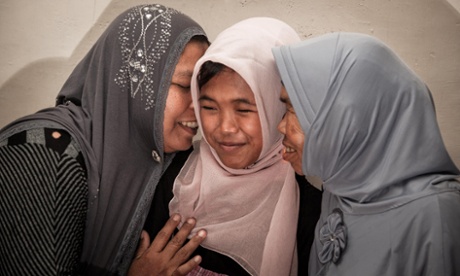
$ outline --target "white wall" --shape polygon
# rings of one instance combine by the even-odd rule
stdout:
[[[452,6],[454,8],[458,11],[460,12],[460,0],[447,0],[447,2],[449,2]]]
[[[361,32],[374,35],[386,42],[424,79],[433,93],[441,129],[447,148],[458,166],[460,166],[460,15],[460,0],[239,0],[160,0],[155,2],[176,8],[191,16],[204,27],[212,40],[221,30],[242,19],[254,16],[269,16],[283,20],[295,28],[304,39],[333,31],[348,31]],[[60,88],[74,66],[79,61],[112,19],[130,6],[151,1],[127,0],[42,0],[38,1],[18,0],[0,0],[0,127],[17,118],[42,108],[54,105],[54,99]]]

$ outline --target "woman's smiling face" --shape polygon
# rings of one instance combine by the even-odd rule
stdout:
[[[281,121],[278,126],[278,130],[284,135],[283,144],[285,148],[283,155],[283,159],[290,162],[296,173],[300,175],[305,175],[302,171],[302,155],[304,146],[305,136],[288,95],[283,85],[282,87],[280,96],[280,100],[286,105],[287,110],[285,115]]]
[[[173,74],[165,106],[163,130],[164,140],[164,152],[170,153],[187,149],[191,147],[193,138],[196,134],[197,130],[197,123],[193,108],[190,87],[191,80],[194,67],[199,58],[202,56],[208,47],[207,43],[191,40],[186,46],[177,64]]]
[[[199,96],[199,109],[203,133],[207,141],[217,154],[223,164],[234,169],[241,169],[247,167],[257,161],[260,155],[263,144],[263,139],[261,125],[254,95],[251,89],[244,79],[237,73],[229,68],[225,68],[206,83],[201,89]]]

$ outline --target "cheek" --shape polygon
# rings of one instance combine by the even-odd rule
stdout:
[[[251,146],[251,156],[256,159],[259,157],[263,147],[263,133],[262,129],[258,115],[257,115],[250,118],[247,118],[243,121],[239,122],[240,127],[246,134],[246,135],[250,136]],[[254,162],[257,160],[253,160]]]
[[[289,124],[289,126],[287,128],[287,134],[286,134],[297,149],[298,151],[303,149],[303,145],[304,143],[305,137],[300,127],[295,124]]]
[[[303,151],[304,144],[305,140],[305,137],[302,132],[296,131],[295,134],[295,143],[297,148],[300,153],[300,155]]]
[[[252,135],[258,147],[259,154],[261,152],[263,145],[263,134],[261,126],[259,121],[257,117],[257,121],[252,124],[251,127]]]
[[[208,143],[210,139],[209,138],[210,134],[215,127],[214,127],[216,123],[215,120],[214,116],[211,116],[205,112],[201,112],[200,110],[201,128],[202,132],[205,137],[208,141]]]
[[[253,134],[253,136],[260,137],[258,138],[262,139],[262,130],[259,119],[259,118],[255,116],[246,122],[242,122],[241,125],[246,127],[247,130]]]
[[[191,105],[192,99],[191,101],[191,97],[189,94],[179,93],[175,93],[178,94],[174,97],[174,101],[171,104],[171,105],[176,111],[174,112],[178,114],[176,115],[179,115],[185,112]]]
[[[178,112],[178,99],[177,94],[175,90],[170,88],[166,102],[164,113],[163,123],[164,125],[164,129],[168,129],[172,128],[172,122],[174,122]]]
[[[174,116],[172,113],[171,107],[167,105],[165,108],[163,122],[163,126],[164,132],[165,134],[169,132],[171,130],[172,126],[172,117]]]
[[[302,129],[301,129],[300,125],[296,124],[294,128],[294,133],[295,131],[296,135],[301,142],[302,140],[302,145],[305,138],[305,136]]]
[[[192,101],[191,92],[190,93],[182,95],[181,100],[182,103],[181,103],[184,107],[184,109],[191,107],[193,107]]]

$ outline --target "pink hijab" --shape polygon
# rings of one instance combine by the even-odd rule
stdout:
[[[279,101],[281,82],[271,51],[273,47],[300,41],[295,31],[285,23],[271,18],[251,18],[240,22],[223,31],[212,44],[206,53],[197,63],[192,80],[192,96],[195,110],[199,110],[198,98],[199,92],[196,78],[202,64],[209,60],[223,64],[239,73],[249,85],[254,93],[263,132],[263,147],[257,162],[245,169],[232,169],[222,164],[214,150],[210,147],[205,138],[195,144],[195,148],[176,180],[173,189],[174,197],[170,203],[170,213],[180,213],[183,218],[194,217],[198,220],[196,229],[206,228],[208,235],[202,246],[209,249],[231,257],[252,275],[282,275],[297,274],[296,239],[296,229],[298,217],[298,192],[294,172],[288,163],[282,160],[282,137],[277,130],[277,125],[285,111],[284,105]],[[201,129],[201,119],[197,111],[198,124]]]

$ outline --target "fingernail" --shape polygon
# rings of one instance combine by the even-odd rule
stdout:
[[[174,214],[173,219],[172,217],[173,221],[179,222],[177,221],[180,221],[180,215],[178,214]]]
[[[203,238],[206,237],[206,231],[205,230],[202,230],[198,231],[198,235],[197,233],[198,236]]]
[[[192,224],[194,224],[195,220],[193,218],[189,218],[188,220],[187,218],[187,223]]]
[[[199,256],[195,256],[193,259],[196,263],[200,263],[201,261],[201,257]]]

